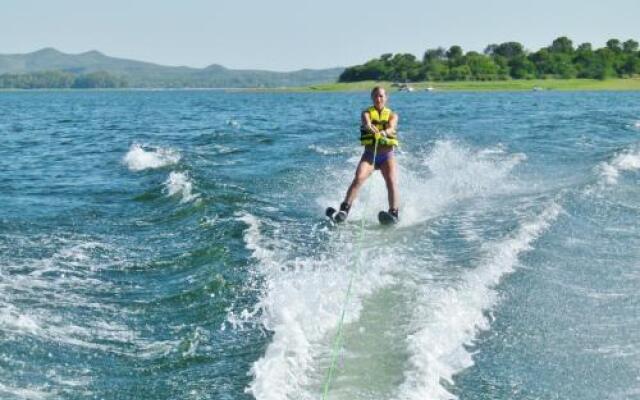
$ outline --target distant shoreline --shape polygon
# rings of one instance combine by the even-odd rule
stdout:
[[[559,91],[640,91],[640,78],[615,78],[606,80],[584,79],[544,79],[522,80],[486,81],[453,81],[419,82],[402,84],[406,90],[421,91],[471,91],[475,92],[498,91],[546,91],[550,90]],[[347,83],[336,83],[310,86],[303,88],[303,91],[318,92],[332,92],[369,90],[374,86],[382,86],[391,91],[399,91],[398,84],[385,81],[363,81]]]
[[[385,81],[366,81],[346,83],[330,83],[296,87],[286,87],[266,88],[262,87],[248,88],[244,87],[212,88],[208,87],[198,88],[90,88],[39,88],[35,89],[1,88],[0,93],[9,92],[24,92],[59,91],[63,92],[102,91],[112,92],[117,91],[211,91],[277,93],[342,92],[368,91],[375,86],[381,86],[392,92],[399,92],[402,86],[405,91],[422,92],[426,91],[443,92],[454,92],[458,91],[479,92],[531,91],[640,91],[640,78],[615,78],[605,80],[583,79],[545,79],[523,80],[487,81],[454,81],[420,82],[401,84]]]

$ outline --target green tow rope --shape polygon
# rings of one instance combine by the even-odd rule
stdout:
[[[328,395],[331,383],[335,370],[339,352],[342,347],[344,315],[345,315],[347,305],[349,301],[355,273],[359,268],[362,250],[362,245],[364,241],[364,223],[365,219],[363,214],[361,219],[360,236],[358,241],[357,256],[354,267],[351,269],[349,281],[338,324],[337,332],[332,347],[332,357],[331,362],[325,381],[322,400],[328,399]],[[374,145],[373,158],[372,162],[375,170],[375,161],[377,153],[378,139],[374,139]],[[364,209],[366,210],[368,205],[368,201],[367,199]]]

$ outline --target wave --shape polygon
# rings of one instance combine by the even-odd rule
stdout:
[[[515,183],[510,176],[513,169],[522,162],[526,160],[526,155],[522,153],[510,154],[500,147],[478,150],[474,150],[462,144],[445,140],[435,142],[433,149],[422,161],[422,165],[428,168],[429,179],[425,180],[425,174],[420,172],[402,171],[406,176],[407,184],[411,193],[404,202],[405,213],[405,219],[409,223],[422,222],[430,216],[438,213],[445,207],[457,202],[480,197],[493,196],[511,192],[515,189]]]
[[[120,290],[109,282],[102,279],[103,271],[120,267],[122,258],[114,247],[91,238],[80,236],[43,235],[34,237],[0,237],[2,241],[20,248],[22,252],[17,258],[8,254],[0,259],[0,291],[7,294],[0,302],[0,331],[15,337],[30,336],[53,343],[62,344],[100,351],[118,353],[125,353],[144,358],[166,353],[168,346],[172,347],[170,342],[148,342],[119,320],[119,316],[126,311],[121,308],[105,304],[86,294],[112,292]],[[67,307],[89,311],[78,318],[69,318]],[[132,344],[136,348],[129,350],[121,350]],[[33,251],[37,254],[32,257],[26,256]]]
[[[187,172],[178,172],[172,171],[164,184],[166,194],[170,197],[180,195],[182,204],[196,200],[201,196],[198,194],[193,192],[193,183]]]
[[[147,147],[147,151],[141,144],[132,144],[129,150],[122,160],[129,170],[136,172],[148,169],[155,169],[160,168],[178,163],[181,158],[180,154],[171,149],[166,149],[159,147]]]
[[[462,201],[496,197],[511,193],[519,186],[511,171],[527,157],[523,154],[510,154],[501,147],[476,150],[452,141],[438,141],[426,156],[400,160],[403,203],[401,227],[393,231],[368,230],[367,239],[359,249],[357,229],[351,224],[330,234],[321,251],[309,251],[313,256],[301,256],[295,238],[282,223],[244,213],[235,217],[247,225],[244,235],[245,244],[256,262],[256,274],[264,279],[259,301],[255,308],[229,313],[229,322],[237,327],[248,321],[258,322],[274,335],[265,353],[252,367],[253,380],[246,391],[258,399],[316,399],[330,359],[331,344],[343,305],[351,271],[357,275],[345,313],[345,325],[354,324],[359,332],[368,329],[361,313],[370,311],[366,305],[388,290],[411,292],[419,288],[414,302],[397,304],[413,317],[398,326],[390,327],[397,342],[406,341],[406,370],[398,372],[405,382],[394,390],[401,399],[426,398],[434,394],[452,397],[440,385],[440,378],[451,379],[452,374],[469,365],[472,356],[463,347],[474,339],[477,330],[489,326],[483,313],[496,303],[496,295],[492,287],[506,274],[512,271],[521,252],[525,251],[561,210],[554,203],[538,217],[522,224],[515,234],[493,245],[485,242],[487,259],[474,270],[454,281],[462,283],[439,286],[430,279],[431,263],[438,259],[427,256],[430,231],[415,225],[443,214]],[[377,173],[361,193],[359,202],[367,204],[386,203],[386,190],[382,180]],[[335,175],[326,174],[326,182],[319,182],[317,203],[327,205],[327,196],[337,197],[343,194],[335,184]],[[368,218],[370,211],[356,206],[349,219]],[[351,171],[339,172],[338,180],[349,182]],[[472,233],[474,228],[470,222],[461,228]],[[482,236],[466,233],[477,242],[482,242]],[[349,398],[350,394],[341,393],[337,398]],[[397,309],[390,308],[387,312],[398,313]],[[386,246],[392,246],[394,251],[387,251]],[[372,347],[367,354],[378,351]]]
[[[316,362],[327,349],[327,333],[335,329],[338,321],[335,316],[340,315],[348,283],[347,270],[352,264],[349,254],[354,250],[348,245],[334,256],[315,258],[291,257],[286,249],[293,244],[272,240],[260,233],[265,222],[246,212],[237,218],[248,225],[244,236],[246,245],[258,263],[258,271],[266,280],[266,286],[258,303],[253,310],[244,310],[240,319],[258,318],[264,328],[275,333],[265,355],[255,362],[251,370],[254,380],[246,390],[258,399],[281,399],[285,398],[308,399],[317,399],[317,393],[307,387],[313,380],[313,376],[324,372],[324,368],[320,369]],[[362,299],[376,290],[393,282],[393,278],[382,271],[390,260],[379,260],[368,265],[367,271],[358,271],[358,285],[354,286],[348,308],[345,315],[345,324],[356,320],[362,306]],[[239,317],[232,314],[231,318],[236,324]]]
[[[27,399],[36,400],[45,399],[58,398],[58,394],[54,391],[53,392],[48,388],[44,385],[40,388],[11,387],[0,382],[0,396],[8,395],[10,398],[23,399]]]
[[[487,257],[479,266],[465,274],[458,285],[451,287],[424,287],[414,313],[414,333],[407,338],[411,368],[405,375],[405,381],[401,386],[397,398],[405,400],[420,399],[451,399],[452,395],[442,386],[441,381],[453,382],[453,375],[458,372],[473,365],[472,354],[465,346],[471,345],[478,332],[488,329],[490,322],[485,312],[493,307],[498,301],[498,294],[493,288],[506,275],[513,271],[522,252],[530,250],[532,244],[548,227],[561,211],[561,207],[553,202],[538,216],[522,224],[516,233],[510,237],[496,243],[486,245]]]
[[[601,176],[606,184],[611,185],[617,184],[621,172],[626,171],[635,171],[640,170],[640,149],[628,149],[617,155],[610,161],[601,163],[598,168]]]

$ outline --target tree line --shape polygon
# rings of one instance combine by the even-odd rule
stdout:
[[[454,45],[447,50],[441,47],[427,50],[420,61],[414,54],[384,54],[363,64],[346,68],[339,78],[339,82],[350,82],[366,80],[378,80],[412,82],[421,81],[497,80],[517,79],[574,78],[606,79],[616,77],[630,77],[640,74],[640,55],[638,42],[632,39],[622,42],[616,38],[608,40],[605,47],[596,49],[589,43],[583,43],[575,47],[570,39],[563,36],[554,40],[551,45],[530,53],[519,42],[509,42],[488,45],[482,54],[474,51],[464,52],[460,46]]]
[[[101,71],[84,74],[76,74],[64,71],[45,71],[20,74],[4,74],[0,75],[0,89],[46,89],[44,88],[68,89],[109,88],[122,88],[128,86],[127,81],[123,78],[112,75],[106,72]]]

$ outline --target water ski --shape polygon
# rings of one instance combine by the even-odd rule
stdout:
[[[340,223],[344,222],[345,219],[346,221],[347,214],[343,211],[338,211],[334,208],[332,207],[328,207],[325,212],[325,214],[331,221],[336,223]]]
[[[392,225],[397,223],[398,222],[398,218],[386,211],[380,211],[378,215],[378,219],[381,225]]]

